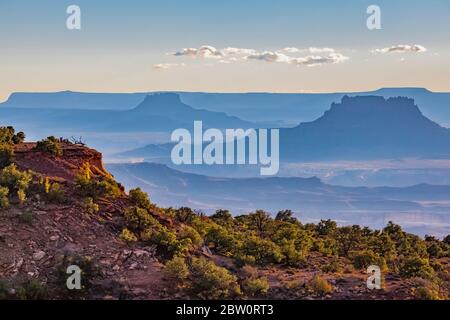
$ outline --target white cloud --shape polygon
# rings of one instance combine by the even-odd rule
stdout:
[[[225,55],[251,55],[256,53],[257,52],[253,49],[239,48],[229,47],[222,50]]]
[[[177,52],[168,54],[177,57],[188,57],[202,59],[217,59],[218,63],[225,64],[255,60],[272,63],[284,63],[299,66],[318,66],[326,64],[333,64],[345,62],[349,58],[338,52],[335,49],[326,47],[320,48],[312,47],[304,49],[292,47],[288,47],[273,51],[258,51],[254,49],[247,48],[227,47],[223,49],[218,49],[209,45],[204,45],[198,48],[184,48]],[[172,67],[170,63],[157,65],[159,69],[164,69]]]
[[[221,51],[212,46],[206,45],[205,45],[198,48],[184,48],[181,50],[172,54],[175,56],[186,56],[194,58],[222,58],[224,55]]]
[[[288,56],[284,54],[277,52],[266,51],[261,53],[257,53],[247,56],[246,59],[251,60],[259,60],[269,62],[289,62],[291,58],[291,57]]]
[[[416,53],[422,53],[427,51],[427,50],[424,46],[418,45],[397,45],[395,46],[372,50],[372,53],[382,53],[380,54],[389,53],[405,53],[409,52]]]
[[[304,57],[295,57],[286,55],[278,52],[273,52],[268,51],[261,53],[257,54],[246,57],[248,59],[259,60],[269,62],[276,62],[287,63],[292,64],[298,66],[310,66],[310,67],[323,65],[324,64],[333,64],[342,63],[349,59],[349,58],[339,53],[331,53],[325,56],[315,55],[311,55]]]
[[[290,62],[291,63],[298,66],[307,66],[311,67],[318,66],[325,64],[333,64],[342,63],[349,59],[349,58],[339,53],[332,53],[326,56],[311,56],[296,58],[292,58]]]
[[[161,64],[157,64],[153,65],[153,68],[157,70],[165,70],[176,67],[184,67],[185,65],[184,63],[180,64],[166,63],[159,63]]]
[[[277,51],[279,52],[292,54],[293,53],[298,53],[307,51],[305,49],[301,49],[294,47],[287,47],[285,48],[284,48],[280,50]]]
[[[336,50],[332,48],[325,47],[323,48],[311,47],[307,49],[303,49],[294,47],[287,47],[277,51],[279,52],[292,54],[295,53],[304,53],[308,52],[312,54],[327,53],[331,53],[336,52]]]
[[[313,54],[318,53],[334,53],[335,51],[335,49],[331,48],[326,48],[328,47],[323,48],[319,48],[311,47],[309,48],[309,52]]]

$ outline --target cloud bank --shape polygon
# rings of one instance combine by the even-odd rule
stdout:
[[[333,64],[342,63],[350,59],[332,48],[318,48],[312,47],[304,49],[300,48],[290,47],[285,48],[274,51],[259,51],[255,49],[245,48],[227,47],[223,49],[218,49],[210,45],[204,45],[198,48],[184,48],[178,51],[166,55],[177,57],[187,57],[195,59],[213,59],[222,64],[242,63],[254,60],[270,63],[280,63],[289,64],[295,66],[304,66],[313,67],[328,64]],[[173,65],[163,63],[153,66],[157,69],[168,69]]]
[[[416,53],[422,53],[427,51],[427,50],[424,46],[418,45],[397,45],[395,46],[372,50],[372,53],[378,53],[382,54],[389,53],[405,53],[409,52]]]

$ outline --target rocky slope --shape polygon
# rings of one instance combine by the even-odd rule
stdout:
[[[110,174],[104,169],[100,153],[81,145],[76,145],[62,141],[63,156],[58,156],[35,150],[35,143],[22,143],[15,146],[15,163],[20,170],[33,170],[34,181],[28,192],[28,199],[22,204],[12,195],[10,207],[0,212],[0,298],[51,299],[164,299],[199,298],[189,291],[187,286],[174,281],[164,270],[164,264],[168,259],[167,254],[148,241],[123,241],[120,236],[125,225],[124,212],[133,204],[131,198],[121,189],[113,196],[100,196],[95,199],[98,208],[92,212],[92,208],[83,204],[84,197],[80,195],[75,183],[81,171],[88,167],[93,179],[111,179]],[[306,265],[302,267],[287,267],[280,265],[268,265],[256,267],[253,272],[266,279],[270,287],[265,294],[257,297],[279,299],[410,299],[414,288],[417,284],[414,279],[404,280],[395,274],[387,274],[385,278],[385,289],[373,291],[366,289],[366,274],[346,267],[345,271],[322,273],[322,267],[333,262],[347,267],[349,261],[345,258],[332,259],[317,252],[309,254]],[[202,257],[228,270],[238,279],[243,279],[248,269],[236,266],[230,258],[220,254],[211,246],[211,250],[203,244],[186,252],[189,257]],[[183,223],[170,216],[164,216],[158,208],[152,205],[147,211],[157,223],[170,231],[178,231],[183,228]],[[46,195],[33,190],[46,177],[52,183],[57,183],[62,187],[65,200],[54,202]],[[66,289],[67,269],[71,265],[79,265],[82,270],[82,289],[71,291]],[[333,289],[319,295],[309,290],[309,282],[320,273]],[[448,258],[443,258],[441,262],[447,275],[450,263]]]
[[[170,286],[163,278],[162,265],[155,256],[155,249],[151,246],[130,247],[118,238],[121,213],[129,202],[125,194],[113,201],[105,198],[97,201],[99,212],[95,215],[86,213],[73,189],[73,180],[84,163],[89,163],[92,173],[97,176],[106,176],[110,175],[104,169],[100,153],[84,146],[69,144],[63,145],[64,155],[60,158],[41,152],[33,151],[35,144],[25,143],[15,146],[16,155],[15,162],[21,170],[31,170],[38,175],[48,177],[64,186],[65,192],[69,200],[63,204],[53,204],[41,199],[37,196],[29,200],[22,206],[14,204],[7,210],[0,213],[0,279],[5,279],[10,286],[28,284],[34,279],[45,287],[49,298],[79,297],[75,292],[66,292],[64,282],[59,281],[69,263],[77,261],[82,264],[92,260],[93,271],[92,283],[85,287],[80,296],[84,298],[103,299],[123,298],[140,299],[159,299],[169,296],[166,292]]]

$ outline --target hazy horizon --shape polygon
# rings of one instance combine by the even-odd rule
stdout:
[[[75,4],[81,8],[81,30],[66,29],[67,8],[73,2],[44,0],[38,2],[10,1],[0,0],[0,38],[2,42],[0,53],[0,101],[4,101],[12,92],[51,92],[69,90],[80,92],[143,92],[166,91],[203,92],[259,92],[296,93],[363,92],[385,87],[425,87],[435,92],[450,92],[450,45],[441,39],[450,39],[450,2],[437,0],[431,5],[418,1],[376,1],[381,10],[381,30],[370,30],[366,27],[367,9],[372,1],[345,2],[326,1],[328,6],[310,1],[248,1],[244,3],[233,0],[226,3],[205,3],[197,0],[185,1],[140,1],[116,2],[79,0]]]

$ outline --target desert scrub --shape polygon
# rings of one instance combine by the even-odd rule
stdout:
[[[160,226],[160,224],[154,217],[149,214],[147,210],[139,207],[132,207],[127,209],[126,209],[124,213],[124,217],[129,228],[136,232],[141,232],[145,231],[151,227]]]
[[[191,266],[191,284],[190,289],[195,295],[202,299],[227,299],[236,297],[241,295],[241,290],[236,277],[230,273],[227,269],[218,266],[212,262],[207,260],[204,258],[193,258]]]
[[[89,163],[84,163],[79,173],[75,178],[75,185],[80,195],[86,197],[90,197],[95,200],[101,197],[107,197],[116,198],[120,196],[122,192],[119,186],[115,180],[110,176],[97,178],[93,176],[90,168]]]
[[[354,267],[358,270],[366,269],[370,266],[373,265],[377,265],[381,270],[385,271],[387,268],[386,261],[381,257],[370,250],[364,250],[366,251],[362,251],[350,252],[349,255]]]
[[[255,263],[259,265],[267,265],[273,263],[279,263],[283,260],[284,256],[279,246],[272,242],[272,241],[255,236],[250,236],[245,238],[243,242],[240,246],[239,251],[242,255],[252,257],[255,259]]]
[[[135,206],[146,209],[150,209],[151,207],[151,203],[148,194],[144,192],[139,188],[137,188],[129,191],[129,195],[131,200]]]
[[[191,239],[186,239],[178,240],[175,232],[162,225],[158,223],[154,228],[150,228],[141,234],[141,238],[143,241],[147,241],[157,246],[157,250],[161,253],[168,256],[172,256],[176,255],[183,254],[189,251],[192,245]]]
[[[439,292],[435,290],[428,288],[424,286],[419,286],[421,287],[414,288],[413,291],[414,298],[417,300],[440,300]]]
[[[165,266],[165,271],[169,278],[182,282],[186,280],[190,274],[189,269],[187,265],[184,257],[180,256],[175,256],[175,257],[168,261]]]
[[[138,239],[135,234],[126,228],[122,230],[120,237],[120,239],[128,243],[136,242]]]
[[[179,231],[177,235],[178,239],[181,240],[188,239],[191,241],[192,245],[197,247],[197,246],[201,245],[201,244],[203,240],[199,233],[193,228],[189,226],[185,225],[183,225]]]
[[[11,164],[14,158],[14,150],[12,146],[10,145],[4,144],[0,144],[0,168],[3,168]]]
[[[243,284],[243,289],[246,294],[252,297],[259,296],[263,296],[267,294],[270,288],[269,285],[267,278],[263,277],[259,278],[250,278],[244,281]]]
[[[37,144],[35,148],[35,150],[51,154],[55,156],[59,157],[63,155],[63,151],[59,140],[53,136],[50,136],[47,138],[37,142]]]
[[[315,275],[308,283],[308,287],[311,292],[316,295],[322,297],[328,294],[332,293],[333,289],[331,285],[327,280],[318,275]]]
[[[83,200],[82,207],[87,214],[93,215],[99,212],[99,205],[94,202],[93,198],[89,197],[87,197]]]
[[[94,199],[97,199],[101,197],[107,197],[116,198],[121,195],[121,191],[119,187],[116,182],[111,179],[98,180],[93,178],[89,179],[81,175],[77,175],[75,179],[75,184],[80,194],[85,197],[90,197]]]
[[[37,280],[33,279],[24,283],[16,289],[15,297],[13,298],[20,300],[43,300],[47,299],[48,295],[48,294],[46,286]]]
[[[219,253],[229,256],[235,250],[237,245],[236,240],[233,236],[228,230],[221,226],[215,226],[207,230],[205,237],[205,242],[215,250]]]
[[[7,282],[2,279],[0,279],[0,300],[6,300],[9,296],[10,289],[7,283]]]
[[[0,168],[3,168],[11,164],[14,158],[14,145],[21,143],[25,140],[25,134],[22,132],[15,133],[15,129],[10,126],[6,127],[0,127]]]
[[[48,201],[52,203],[57,203],[61,204],[67,202],[67,197],[66,197],[63,189],[62,189],[60,184],[56,183],[51,183],[45,196],[47,200]]]
[[[288,266],[300,268],[304,267],[308,264],[307,263],[305,256],[302,252],[298,251],[295,245],[295,240],[290,240],[284,239],[281,241],[280,248],[282,253],[284,257],[283,262]]]
[[[409,278],[415,277],[433,280],[436,275],[433,269],[430,265],[428,259],[417,257],[411,257],[413,258],[408,258],[401,264],[399,272],[402,277]]]
[[[8,197],[9,191],[10,190],[6,187],[0,187],[0,209],[5,209],[9,208],[10,205]]]
[[[26,191],[28,188],[32,179],[32,173],[28,171],[20,171],[15,164],[11,164],[3,169],[0,174],[0,185],[8,188],[12,192],[16,193],[20,190]]]
[[[343,268],[337,259],[335,259],[330,262],[331,263],[326,264],[321,267],[321,271],[325,273],[341,273],[343,270]]]

